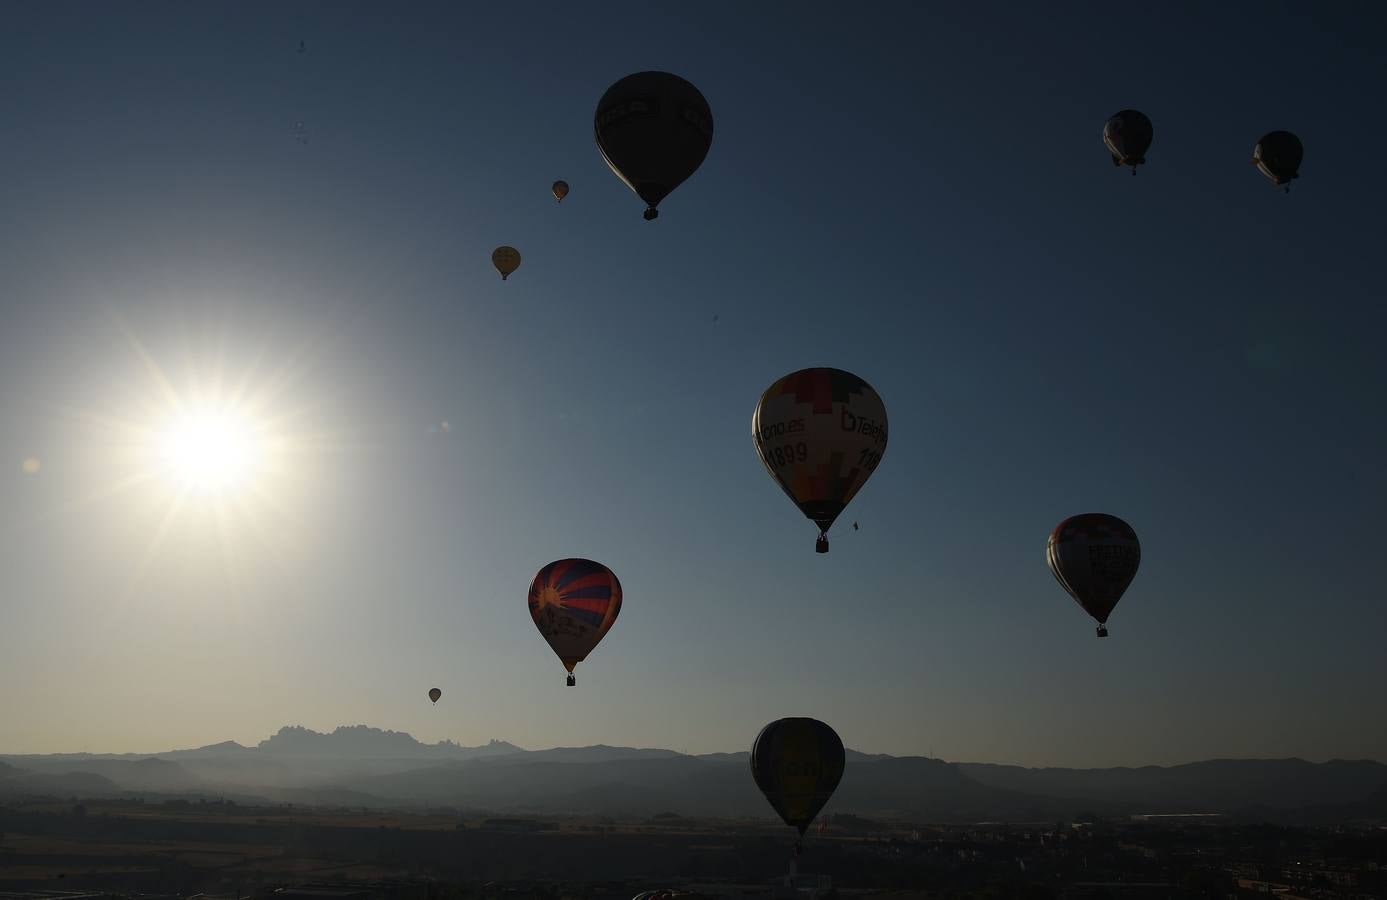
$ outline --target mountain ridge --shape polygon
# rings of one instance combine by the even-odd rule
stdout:
[[[474,748],[447,741],[425,744],[408,733],[347,724],[326,733],[289,725],[252,747],[229,741],[159,754],[92,754],[0,755],[0,795],[45,794],[64,797],[131,795],[189,796],[222,794],[328,806],[438,807],[543,815],[592,814],[646,817],[661,813],[713,817],[770,815],[749,774],[747,751],[691,755],[665,749],[598,745],[527,750],[498,739]],[[1174,765],[1086,769],[947,762],[922,756],[895,756],[847,750],[847,770],[826,811],[914,821],[948,821],[1065,819],[1082,811],[1103,815],[1208,812],[1263,817],[1371,818],[1387,814],[1387,765],[1372,760],[1214,759]]]

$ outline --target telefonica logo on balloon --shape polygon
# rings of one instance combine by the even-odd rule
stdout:
[[[843,431],[859,433],[872,437],[879,444],[885,443],[887,438],[887,431],[885,425],[880,425],[871,419],[854,415],[846,409],[842,410],[841,427]]]

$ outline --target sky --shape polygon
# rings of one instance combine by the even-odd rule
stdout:
[[[802,714],[825,720],[856,750],[1065,767],[1170,764],[1214,757],[1387,758],[1380,511],[1387,494],[1382,272],[1387,10],[1375,4],[1160,5],[844,4],[116,4],[6,3],[0,55],[0,752],[152,752],[358,722],[471,745],[497,737],[531,748],[602,743],[701,752],[743,750],[768,720]],[[839,523],[828,555],[754,454],[749,419],[760,393],[780,375],[812,365],[845,368],[873,384],[889,410],[890,442],[880,466]],[[649,223],[595,148],[590,117],[608,84],[642,69],[674,71],[700,87],[716,120],[710,156]],[[525,609],[529,581],[546,562],[572,555],[604,561],[625,586],[621,617],[570,688]],[[1143,564],[1102,639],[1045,568],[1044,541],[1060,518],[1088,510],[1121,515],[1141,536]],[[258,467],[222,491],[186,491],[163,453],[170,420],[229,406],[254,430]],[[1132,106],[1151,116],[1156,137],[1138,178],[1113,168],[1099,136],[1108,115]],[[1306,144],[1302,177],[1286,195],[1248,164],[1259,135],[1292,129]],[[519,248],[523,265],[503,284],[489,261],[498,244]],[[548,191],[559,177],[573,188],[560,206]]]

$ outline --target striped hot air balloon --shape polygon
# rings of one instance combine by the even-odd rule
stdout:
[[[622,606],[622,589],[616,575],[604,565],[587,559],[571,558],[556,561],[544,566],[535,577],[529,590],[528,607],[535,625],[568,671],[568,686],[575,685],[574,666],[586,658],[612,627]]]

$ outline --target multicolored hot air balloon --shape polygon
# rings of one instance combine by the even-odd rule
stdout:
[[[1049,537],[1046,552],[1047,563],[1059,583],[1098,624],[1097,636],[1108,636],[1106,621],[1134,577],[1140,564],[1140,546],[1134,530],[1123,520],[1109,514],[1089,513],[1070,517],[1059,523]]]
[[[1303,160],[1303,145],[1296,135],[1287,131],[1274,131],[1263,136],[1255,146],[1252,162],[1256,165],[1260,172],[1278,186],[1282,186],[1289,193],[1289,183],[1299,177],[1298,170]]]
[[[1153,127],[1149,117],[1137,110],[1125,108],[1108,119],[1103,130],[1103,141],[1112,155],[1112,161],[1115,166],[1127,165],[1132,167],[1132,174],[1136,175],[1136,166],[1146,163],[1145,155],[1153,140]]]
[[[886,410],[880,397],[862,378],[834,368],[810,368],[791,373],[774,382],[763,394],[753,413],[753,443],[767,470],[806,517],[818,525],[820,531],[815,552],[827,553],[829,528],[881,462],[888,438]]]
[[[563,180],[558,180],[553,183],[551,190],[557,201],[561,202],[568,194],[570,189],[568,183]]]
[[[612,85],[600,99],[594,115],[594,133],[599,150],[614,173],[648,204],[643,217],[648,221],[657,217],[657,205],[698,169],[710,149],[713,133],[713,117],[706,99],[693,84],[671,73],[650,71],[631,74]]]
[[[756,784],[785,823],[799,831],[796,855],[806,831],[839,784],[845,767],[845,753],[841,740],[831,727],[813,718],[783,718],[766,725],[753,742],[750,757],[751,771]]]
[[[429,689],[428,696],[435,705],[441,697],[442,693],[440,689],[436,687]]]
[[[521,260],[520,253],[515,248],[503,245],[494,250],[492,256],[492,262],[504,280],[519,267]]]
[[[602,564],[586,559],[563,559],[548,564],[538,572],[531,585],[528,598],[528,606],[535,625],[568,671],[567,685],[575,685],[574,667],[588,656],[614,624],[622,604],[622,589],[616,575]]]

